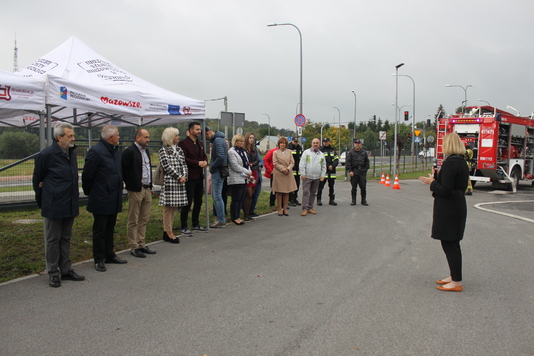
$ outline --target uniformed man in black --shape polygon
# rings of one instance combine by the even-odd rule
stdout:
[[[293,173],[297,186],[297,190],[291,193],[289,197],[289,205],[292,206],[302,205],[298,201],[297,197],[301,179],[300,178],[299,165],[301,156],[303,151],[301,146],[298,141],[298,137],[293,137],[291,142],[289,143],[287,148],[290,150],[293,156],[295,163],[293,167]]]
[[[358,139],[354,139],[354,148],[347,153],[346,160],[346,167],[351,180],[352,190],[351,189],[352,200],[351,205],[356,205],[357,187],[359,184],[361,193],[361,205],[368,206],[366,198],[366,177],[370,164],[367,152],[362,149],[362,142]]]
[[[319,149],[324,154],[325,158],[327,171],[325,176],[325,180],[320,183],[317,194],[317,205],[322,206],[322,192],[325,185],[328,181],[329,191],[329,205],[337,206],[335,199],[334,186],[336,179],[336,168],[338,164],[339,160],[336,151],[330,144],[330,139],[326,137],[323,140],[323,145]]]

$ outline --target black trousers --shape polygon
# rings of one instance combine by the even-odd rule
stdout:
[[[199,225],[199,217],[201,209],[203,198],[203,178],[199,178],[194,180],[189,180],[185,182],[186,188],[188,203],[189,204],[181,208],[180,219],[181,217],[181,228],[187,228],[188,217],[191,206],[193,203],[192,220],[192,226],[196,226]]]
[[[294,170],[293,174],[296,183],[297,189],[296,191],[290,193],[289,198],[289,200],[290,202],[294,202],[298,200],[298,193],[300,186],[301,179],[300,174],[295,174],[295,172]]]
[[[243,203],[245,198],[246,192],[246,184],[236,184],[234,185],[230,185],[229,188],[231,191],[231,196],[232,198],[230,206],[230,212],[231,220],[236,220],[240,218],[240,213],[243,207]]]
[[[94,219],[93,228],[93,257],[95,263],[102,262],[107,259],[115,257],[113,237],[114,235],[114,228],[116,224],[117,214],[105,215],[93,214]]]
[[[361,192],[361,196],[362,200],[366,200],[366,175],[362,174],[356,175],[355,173],[355,175],[351,177],[351,182],[352,188],[351,193],[352,199],[356,199],[358,184]]]
[[[445,253],[449,265],[450,273],[451,278],[452,276],[452,281],[458,282],[462,282],[462,254],[460,246],[460,240],[452,241],[442,241],[441,242],[443,250]]]
[[[325,178],[324,180],[320,182],[317,194],[317,199],[322,199],[322,192],[327,182],[328,182],[329,192],[329,197],[332,199],[335,193],[334,190],[334,186],[336,178]]]

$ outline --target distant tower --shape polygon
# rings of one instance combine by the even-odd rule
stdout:
[[[19,71],[18,70],[18,50],[16,40],[16,36],[15,34],[15,38],[14,53],[13,72]]]

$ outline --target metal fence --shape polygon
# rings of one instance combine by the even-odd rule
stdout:
[[[11,159],[4,159],[0,158],[0,209],[7,209],[36,207],[35,198],[32,182],[35,158],[39,152],[19,160]],[[77,140],[77,149],[76,149],[80,180],[79,182],[81,202],[86,199],[81,188],[81,172],[83,169],[85,156],[89,147],[87,139],[86,141]],[[149,145],[149,149],[154,169],[159,161],[158,156],[158,151],[161,146],[156,141],[153,145]],[[122,154],[125,148],[130,146],[132,141],[122,140],[119,149]]]

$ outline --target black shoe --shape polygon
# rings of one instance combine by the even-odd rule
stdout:
[[[61,278],[63,280],[81,281],[85,280],[85,277],[83,276],[78,275],[74,270],[70,269],[68,272],[68,273],[62,275]]]
[[[259,215],[255,213],[250,213],[249,216],[254,218],[259,217]]]
[[[203,227],[200,225],[195,225],[197,226],[193,226],[192,229],[193,231],[206,232],[208,231],[208,229],[204,227]]]
[[[125,264],[129,262],[126,260],[121,259],[116,256],[115,256],[112,258],[105,259],[105,263],[112,264]]]
[[[163,234],[163,241],[169,242],[171,240],[167,233],[164,231]]]
[[[352,200],[351,204],[352,206],[356,205],[356,200],[354,200],[356,199]]]
[[[333,200],[330,200],[329,203],[329,205],[335,206],[339,205]]]
[[[135,249],[131,251],[131,255],[134,255],[132,256],[140,258],[144,258],[147,256],[144,253],[139,250],[141,249]]]
[[[53,275],[49,277],[49,285],[56,288],[61,286],[61,284],[60,279],[58,275]]]
[[[152,250],[147,246],[143,247],[138,249],[140,250],[140,251],[146,254],[156,254],[156,251]]]
[[[96,261],[95,266],[96,271],[103,272],[107,271],[106,270],[106,266],[105,268],[104,262],[97,262]]]
[[[183,228],[179,231],[181,231],[181,234],[186,235],[193,235],[193,233],[186,227],[184,228]]]
[[[323,205],[321,199],[317,199],[317,204],[318,206],[322,206]]]
[[[366,206],[368,206],[369,205],[366,200],[362,200],[361,205]]]
[[[293,201],[292,201],[287,204],[290,206],[295,207],[298,205]]]

